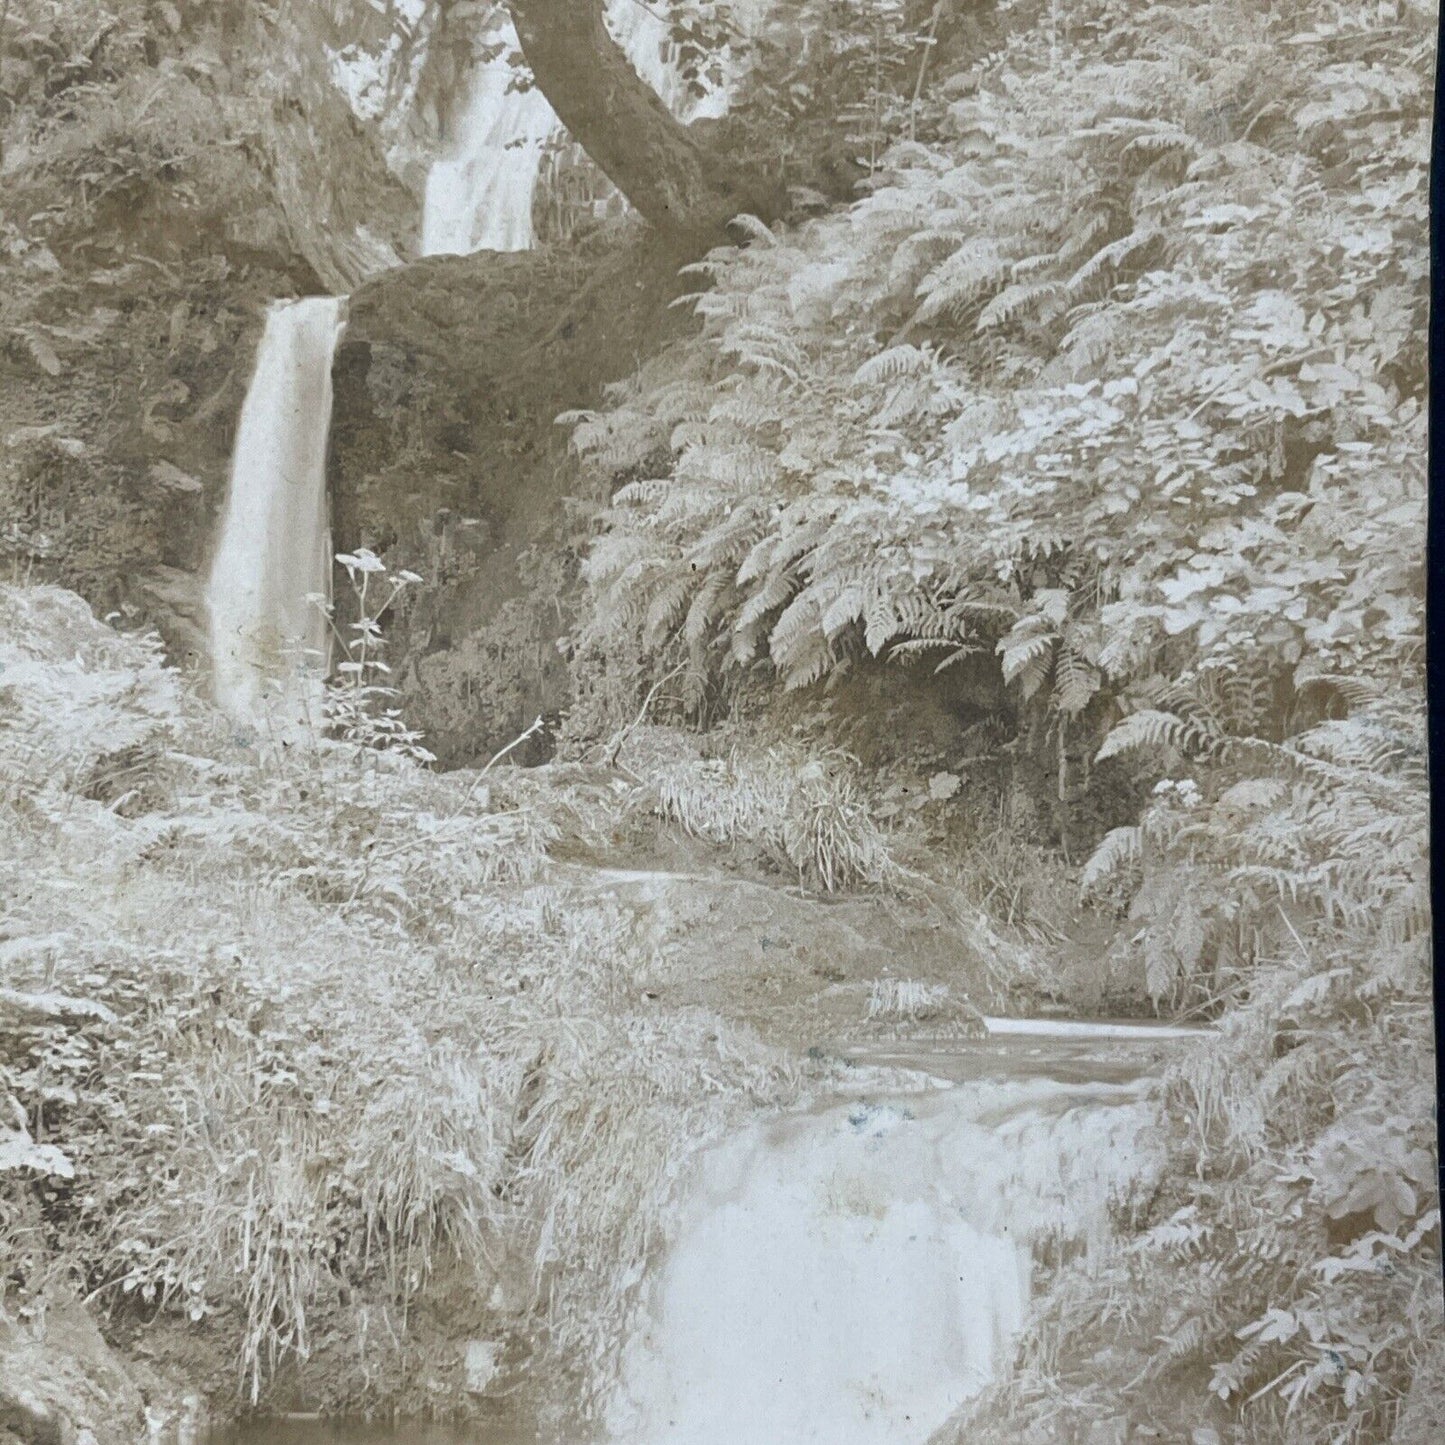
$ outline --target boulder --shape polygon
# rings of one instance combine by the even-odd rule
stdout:
[[[554,713],[568,701],[567,673],[556,644],[567,629],[581,541],[588,526],[568,504],[584,488],[558,415],[598,403],[604,385],[664,343],[688,318],[668,305],[683,290],[675,255],[635,223],[618,223],[564,244],[525,253],[426,258],[373,279],[354,293],[334,367],[335,398],[329,464],[337,547],[372,546],[391,566],[411,568],[425,579],[403,615],[384,618],[409,723],[421,727],[445,764],[484,759],[522,732],[535,717]],[[545,737],[538,737],[515,760],[536,763],[549,754]]]
[[[93,1321],[78,1304],[51,1305],[40,1324],[30,1327],[0,1322],[0,1441],[9,1437],[33,1445],[132,1445],[146,1435],[146,1413],[140,1390],[101,1336]]]

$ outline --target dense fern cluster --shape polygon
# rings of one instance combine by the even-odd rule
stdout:
[[[770,676],[793,688],[837,677],[869,657],[947,667],[972,654],[994,655],[1022,717],[1058,738],[1060,796],[1085,784],[1091,761],[1131,757],[1160,784],[1142,819],[1108,834],[1081,875],[1087,901],[1119,916],[1113,963],[1164,1007],[1224,1019],[1223,1041],[1181,1065],[1172,1084],[1180,1183],[1137,1248],[1098,1274],[1062,1272],[1045,1309],[1054,1327],[996,1408],[1022,1440],[1048,1398],[1051,1438],[1091,1438],[1141,1380],[1238,1439],[1379,1439],[1394,1425],[1420,1337],[1438,1324],[1438,1232],[1431,1147],[1426,809],[1421,712],[1427,173],[1435,13],[1432,4],[1092,3],[1071,6],[1045,45],[1032,30],[939,87],[948,109],[937,134],[893,146],[864,198],[843,213],[712,254],[700,268],[699,331],[644,367],[575,432],[579,453],[622,481],[586,568],[594,604],[588,646],[628,645],[690,670],[700,696]],[[1106,1363],[1067,1356],[1070,1334],[1091,1340],[1100,1312],[1120,1325]]]
[[[1102,1266],[1062,1271],[1044,1300],[1045,1331],[1012,1380],[982,1408],[989,1427],[961,1426],[959,1440],[1035,1440],[1029,1425],[1064,1388],[1076,1424],[1116,1418],[1122,1377],[1175,1404],[1180,1431],[1211,1415],[1226,1439],[1345,1440],[1392,1439],[1411,1376],[1428,1379],[1433,1367],[1423,1348],[1441,1329],[1431,1034],[1427,798],[1423,730],[1418,713],[1380,699],[1343,721],[1324,721],[1280,745],[1257,738],[1216,738],[1203,786],[1187,778],[1163,781],[1140,825],[1111,832],[1082,873],[1086,893],[1112,896],[1128,914],[1118,944],[1160,1002],[1212,1009],[1227,1005],[1220,1038],[1177,1061],[1167,1080],[1174,1167],[1147,1229]],[[1175,715],[1144,711],[1124,741],[1167,742],[1178,735]],[[1113,1361],[1111,1370],[1056,1350],[1088,1321],[1088,1345]]]
[[[1411,548],[1421,514],[1423,239],[1430,36],[1423,11],[1381,28],[1374,5],[1331,33],[1296,7],[1280,17],[1226,1],[1176,12],[1121,7],[1111,37],[1053,66],[1029,37],[953,85],[949,144],[897,147],[875,192],[842,215],[708,259],[700,335],[645,366],[609,414],[579,431],[579,448],[632,467],[666,448],[669,474],[626,485],[590,564],[600,630],[628,624],[656,648],[676,640],[704,670],[768,659],[790,685],[814,682],[863,653],[953,660],[962,649],[1000,647],[1005,675],[1029,696],[1049,685],[1064,712],[1169,665],[1170,656],[1230,667],[1262,650],[1280,667],[1348,665],[1393,654],[1418,628]]]
[[[762,846],[796,870],[800,885],[833,893],[849,887],[898,883],[903,874],[845,756],[810,758],[773,753],[671,763],[654,769],[649,784],[656,811],[691,834],[718,843],[746,842]]]

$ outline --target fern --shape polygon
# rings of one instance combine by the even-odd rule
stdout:
[[[1174,714],[1153,709],[1142,709],[1129,715],[1112,729],[1095,755],[1095,761],[1100,762],[1140,749],[1169,749],[1181,754],[1186,754],[1206,751],[1217,739],[1197,724],[1181,718]]]
[[[1087,900],[1110,889],[1122,875],[1135,867],[1141,855],[1143,831],[1137,826],[1131,825],[1110,830],[1083,866],[1080,875],[1080,893]]]
[[[1054,699],[1060,711],[1071,716],[1081,715],[1101,689],[1101,680],[1098,670],[1075,650],[1072,644],[1067,641],[1060,647],[1056,662],[1056,683]]]
[[[975,328],[981,333],[996,327],[1007,326],[1026,316],[1046,316],[1057,311],[1062,302],[1060,288],[1056,282],[1047,281],[1035,283],[1015,282],[1008,286],[982,308]]]
[[[921,302],[914,317],[919,322],[928,322],[945,315],[958,319],[1005,282],[1010,266],[991,239],[969,240],[926,276],[916,289]]]
[[[905,343],[887,349],[862,364],[855,373],[854,380],[862,386],[875,386],[927,371],[932,367],[932,359],[925,350]]]

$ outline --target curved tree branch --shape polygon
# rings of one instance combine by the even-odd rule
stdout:
[[[696,129],[681,124],[635,70],[604,24],[604,0],[507,0],[523,52],[539,87],[573,137],[644,218],[659,229],[703,246],[725,238],[728,222],[745,211],[770,223],[784,212],[784,187],[724,155],[708,150]]]

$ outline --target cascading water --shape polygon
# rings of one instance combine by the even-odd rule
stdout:
[[[514,73],[503,57],[477,70],[451,152],[433,164],[428,174],[424,201],[421,254],[467,254],[476,250],[517,251],[529,249],[533,243],[532,205],[544,148],[557,126],[556,115],[539,89],[513,90]],[[509,20],[500,30],[496,40],[511,51],[518,43]]]
[[[314,721],[316,696],[324,671],[327,642],[326,621],[312,598],[329,595],[331,570],[325,463],[332,402],[331,366],[342,323],[343,298],[315,297],[274,305],[268,315],[234,444],[228,500],[207,590],[215,699],[230,714],[254,720]]]
[[[320,297],[276,306],[268,318],[236,437],[227,507],[208,586],[214,693],[218,704],[239,718],[314,722],[327,645],[325,622],[310,598],[330,591],[330,556],[324,470],[332,398],[330,373],[345,299]],[[478,70],[452,152],[435,163],[426,184],[422,249],[425,254],[525,250],[533,245],[532,204],[545,148],[561,130],[554,112],[539,90],[514,90],[511,66],[502,57]],[[726,109],[722,91],[689,97],[678,73],[664,18],[631,0],[616,0],[608,20],[639,72],[675,110],[691,119]],[[518,48],[515,32],[504,16],[493,37],[506,55]]]
[[[1162,1162],[1148,1141],[1152,1111],[1135,1085],[1033,1082],[971,1084],[750,1127],[703,1157],[683,1195],[672,1244],[647,1285],[607,1421],[610,1437],[627,1445],[805,1445],[920,1445],[996,1374],[1025,1318],[1034,1245],[1042,1239],[1089,1241],[1106,1233],[1110,1200],[1156,1174]]]
[[[339,333],[344,298],[313,298],[276,307],[268,318],[235,444],[228,504],[208,587],[215,700],[240,717],[313,721],[327,647],[324,621],[309,597],[329,592],[330,571],[324,469],[331,404],[330,367]],[[505,58],[520,47],[504,11],[491,38],[502,52],[492,64],[478,68],[452,151],[434,164],[428,176],[423,215],[422,254],[518,251],[533,246],[532,201],[545,151],[562,129],[541,91],[514,89],[514,73]],[[665,17],[635,0],[611,0],[607,22],[644,80],[685,120],[723,113],[728,102],[724,89],[692,94],[682,81]],[[752,0],[739,9],[748,25],[766,12],[771,0]]]
[[[475,72],[466,105],[448,153],[431,166],[425,188],[421,254],[464,254],[479,250],[516,251],[530,249],[534,243],[533,202],[544,156],[563,132],[560,122],[539,89],[514,90],[515,73],[503,57],[520,49],[515,30],[504,13],[488,39],[502,54]],[[722,114],[728,104],[725,90],[718,88],[697,96],[682,81],[665,17],[635,0],[612,0],[607,9],[608,26],[640,75],[683,121]]]

